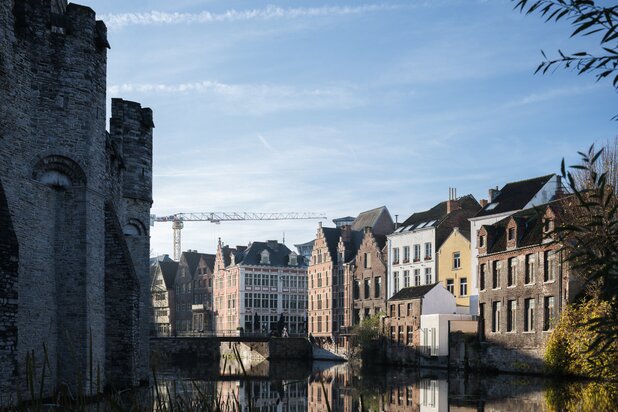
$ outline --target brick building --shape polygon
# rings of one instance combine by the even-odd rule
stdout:
[[[427,346],[436,341],[438,337],[437,331],[421,331],[421,319],[422,315],[441,314],[454,314],[456,310],[455,298],[439,283],[433,284],[404,288],[387,300],[387,317],[385,325],[389,336],[390,343],[408,347],[415,350],[421,350],[421,345]]]
[[[178,335],[193,333],[211,332],[213,328],[213,279],[215,255],[199,253],[191,250],[182,252],[179,262],[174,284],[174,304],[175,308],[173,334]]]
[[[149,217],[152,200],[152,111],[133,102],[112,98],[110,128],[106,131],[106,103],[107,29],[92,9],[62,0],[10,0],[0,2],[0,190],[0,219],[3,223],[0,238],[0,281],[0,394],[16,394],[16,387],[25,387],[26,353],[37,353],[34,376],[41,376],[42,348],[46,347],[50,367],[46,371],[44,395],[50,394],[63,383],[75,394],[81,387],[85,392],[100,386],[90,380],[92,367],[100,385],[128,386],[148,379],[149,335],[151,325],[149,253]]]
[[[174,322],[175,303],[174,299],[175,291],[174,289],[175,285],[174,281],[178,270],[178,262],[172,261],[156,261],[152,268],[153,273],[152,277],[151,292],[151,298],[153,310],[154,332],[155,336],[170,336],[172,333]]]
[[[346,265],[346,272],[351,275],[351,281],[347,283],[352,288],[345,294],[352,297],[352,304],[351,319],[346,320],[345,326],[353,326],[359,324],[363,319],[379,313],[386,313],[386,279],[387,275],[386,256],[386,236],[374,234],[368,226],[364,231],[363,237],[355,258],[350,264]]]
[[[567,303],[571,302],[580,290],[580,284],[571,273],[558,244],[554,242],[550,234],[554,227],[560,224],[561,210],[568,203],[566,199],[518,212],[491,225],[483,225],[478,233],[479,289],[479,311],[481,335],[488,342],[507,348],[534,349],[543,349],[557,319]]]
[[[276,330],[279,320],[282,316],[289,334],[306,334],[307,304],[307,264],[304,258],[275,240],[265,242],[253,242],[247,247],[230,248],[219,241],[215,263],[214,290],[214,306],[216,313],[216,332],[221,333],[234,333],[242,329],[245,332],[268,332]]]
[[[501,189],[495,188],[489,190],[488,201],[482,201],[482,208],[475,216],[470,218],[471,248],[470,270],[472,281],[469,287],[471,313],[477,314],[479,289],[478,281],[479,277],[478,270],[479,266],[478,257],[478,233],[483,225],[491,225],[519,211],[529,209],[556,199],[563,191],[561,177],[553,174],[507,183]]]
[[[352,323],[353,305],[353,271],[356,267],[356,256],[367,231],[377,236],[383,236],[392,232],[394,225],[392,218],[387,208],[383,206],[360,213],[353,221],[349,217],[332,220],[340,227],[333,228],[323,227],[321,223],[319,225],[308,270],[309,280],[309,333],[324,342],[343,345],[345,339],[340,335],[347,332]],[[378,268],[380,258],[376,253],[374,257],[368,249],[369,259],[374,259]],[[366,276],[370,277],[371,267]]]

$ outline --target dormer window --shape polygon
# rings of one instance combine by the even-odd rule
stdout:
[[[267,251],[269,250],[265,250],[261,252],[261,257],[260,264],[270,264],[270,253]]]
[[[289,266],[297,266],[298,264],[297,255],[295,252],[291,252],[289,256]]]
[[[514,241],[515,239],[515,228],[513,227],[509,227],[507,231],[507,239],[510,241]]]
[[[553,222],[551,219],[547,218],[546,217],[543,221],[543,232],[546,233],[551,232],[549,231],[553,230]]]
[[[485,247],[486,240],[484,235],[479,235],[479,247]]]

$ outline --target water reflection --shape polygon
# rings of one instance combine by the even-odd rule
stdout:
[[[481,376],[449,374],[445,371],[388,368],[380,369],[354,369],[348,364],[315,363],[311,364],[271,363],[265,361],[258,366],[244,372],[242,366],[225,363],[217,373],[207,372],[207,368],[195,364],[193,369],[178,369],[169,371],[160,379],[158,388],[160,393],[169,393],[172,400],[182,398],[194,405],[204,404],[205,400],[216,403],[223,411],[294,411],[325,412],[329,410],[345,412],[437,411],[551,411],[564,409],[555,397],[565,391],[561,383],[540,378],[511,375]]]

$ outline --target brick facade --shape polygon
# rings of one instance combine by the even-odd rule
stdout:
[[[479,267],[478,271],[480,330],[481,336],[489,343],[507,348],[528,349],[543,349],[563,308],[572,301],[579,290],[578,283],[572,275],[559,244],[553,242],[550,233],[555,224],[559,224],[559,203],[546,205],[541,211],[533,209],[517,213],[492,225],[482,226],[477,238]]]

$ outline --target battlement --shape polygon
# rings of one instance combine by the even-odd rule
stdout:
[[[91,41],[98,51],[105,48],[110,48],[107,38],[107,29],[103,21],[96,19],[96,13],[89,7],[72,3],[67,4],[66,0],[44,0],[40,1],[28,0],[15,0],[13,5],[12,12],[14,20],[14,29],[16,37],[22,40],[28,40],[40,42],[41,38],[51,36],[50,40],[59,36],[78,36]]]
[[[152,110],[148,108],[142,108],[141,104],[135,102],[114,98],[112,102],[112,115],[110,121],[110,135],[120,149],[125,163],[125,169],[123,175],[123,196],[125,197],[143,200],[150,202],[152,198],[152,131],[154,127]]]

